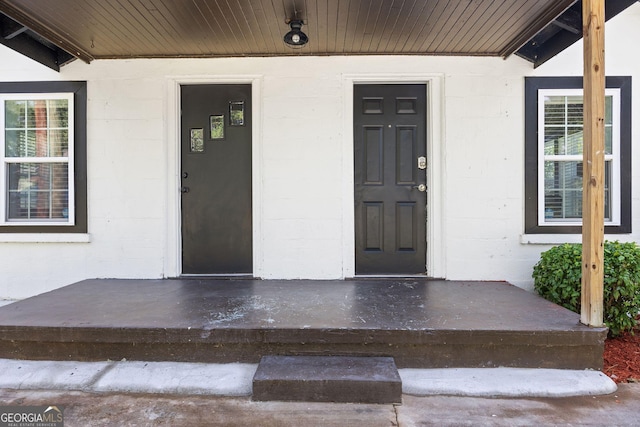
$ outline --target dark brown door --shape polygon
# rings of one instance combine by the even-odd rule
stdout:
[[[355,85],[354,90],[355,219],[356,274],[421,274],[426,270],[426,86],[418,84],[396,85]]]
[[[182,252],[182,274],[252,274],[252,184],[251,85],[186,85],[181,87],[181,116]]]

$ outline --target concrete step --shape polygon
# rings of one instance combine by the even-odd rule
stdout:
[[[402,383],[393,357],[312,356],[263,356],[253,379],[253,401],[291,401],[369,403],[384,404],[401,403],[402,395]]]

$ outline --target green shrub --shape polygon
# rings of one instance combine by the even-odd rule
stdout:
[[[640,248],[634,243],[605,242],[604,255],[604,322],[608,328],[611,336],[616,336],[625,331],[633,332],[636,322],[636,317],[640,310]],[[581,298],[581,266],[582,244],[565,244],[553,248],[541,254],[540,260],[533,268],[534,288],[537,293],[546,299],[580,314]]]

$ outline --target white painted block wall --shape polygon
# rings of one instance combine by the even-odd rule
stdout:
[[[22,243],[7,235],[0,235],[0,298],[24,298],[86,278],[155,278],[176,276],[177,211],[178,189],[172,110],[171,84],[179,79],[214,80],[251,76],[259,81],[259,134],[257,193],[256,275],[268,279],[338,279],[348,275],[350,254],[344,242],[350,240],[350,201],[345,199],[348,141],[345,106],[350,76],[384,76],[433,75],[442,83],[439,101],[433,107],[440,136],[431,142],[441,155],[429,160],[440,172],[431,185],[439,188],[441,198],[434,210],[441,224],[440,241],[430,243],[435,252],[434,275],[453,280],[507,280],[525,288],[531,288],[531,268],[547,245],[522,244],[524,193],[524,75],[579,75],[581,71],[581,43],[536,70],[522,59],[429,57],[312,57],[93,61],[88,65],[75,60],[58,74],[0,46],[0,80],[88,80],[88,177],[89,243]],[[640,130],[640,95],[637,80],[640,75],[640,59],[629,55],[629,42],[640,37],[640,5],[635,5],[607,25],[607,73],[634,76],[634,143]],[[640,188],[633,186],[633,230],[640,228]],[[640,151],[634,150],[634,184],[640,171]],[[624,238],[637,239],[640,232]]]

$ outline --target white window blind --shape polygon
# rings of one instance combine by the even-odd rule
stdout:
[[[538,224],[544,226],[582,225],[583,149],[583,97],[581,89],[540,89],[538,96]],[[610,225],[620,225],[620,89],[607,89],[605,97],[605,197],[605,224]]]
[[[0,125],[3,129],[0,153],[3,169],[0,178],[0,187],[2,191],[0,225],[74,225],[74,139],[73,94],[67,93],[27,94],[21,93],[0,95]]]

